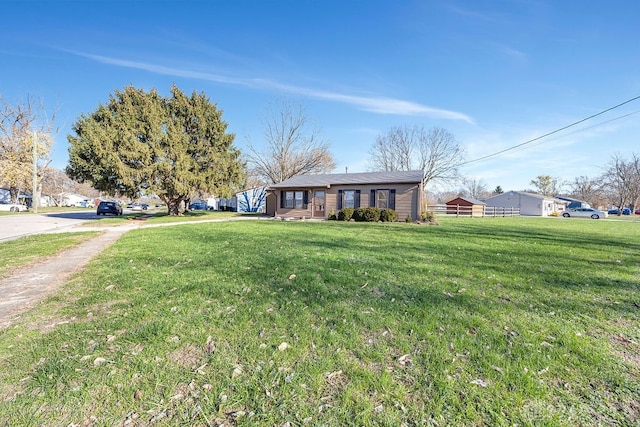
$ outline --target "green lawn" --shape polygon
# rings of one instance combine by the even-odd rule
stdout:
[[[193,224],[135,230],[127,234],[56,295],[32,310],[19,324],[0,332],[0,425],[258,425],[271,426],[532,425],[639,425],[640,417],[640,228],[633,222],[525,218],[465,219],[440,218],[441,226],[323,222],[248,221]]]
[[[0,244],[0,278],[30,263],[59,253],[81,243],[87,239],[94,237],[99,233],[96,232],[84,232],[80,233],[64,233],[33,235],[14,240],[11,240]]]

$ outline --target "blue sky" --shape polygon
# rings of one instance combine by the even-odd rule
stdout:
[[[337,162],[336,172],[368,170],[368,151],[378,135],[395,126],[436,126],[450,130],[466,149],[468,161],[480,158],[535,138],[640,95],[640,2],[628,0],[391,1],[370,0],[278,1],[153,1],[149,0],[73,1],[0,0],[3,18],[0,33],[0,94],[12,103],[24,100],[27,95],[42,99],[50,113],[57,108],[59,132],[53,148],[53,167],[62,168],[68,163],[66,136],[80,114],[91,112],[115,90],[130,85],[167,94],[173,82],[184,92],[203,91],[221,110],[242,151],[249,141],[259,147],[262,143],[262,123],[270,103],[280,96],[302,103],[329,142]],[[565,131],[497,156],[463,166],[463,175],[483,180],[490,189],[520,190],[531,187],[529,181],[539,175],[549,175],[569,181],[580,175],[599,176],[612,156],[640,152],[640,99]]]

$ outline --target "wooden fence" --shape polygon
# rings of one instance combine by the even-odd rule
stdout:
[[[453,205],[426,205],[426,211],[431,211],[439,215],[450,215],[458,217],[462,216],[467,217],[471,216],[476,217],[505,217],[520,216],[520,208],[487,207],[482,205],[469,206]]]

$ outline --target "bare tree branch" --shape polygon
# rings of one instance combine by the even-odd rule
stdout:
[[[313,128],[309,118],[301,105],[292,105],[288,100],[280,100],[278,104],[271,109],[271,115],[263,120],[265,146],[261,151],[250,143],[247,158],[250,174],[254,175],[269,183],[277,183],[297,175],[329,172],[335,168],[335,162],[330,152],[328,142],[321,140],[319,129]]]
[[[464,150],[451,133],[445,129],[434,127],[427,131],[422,127],[393,127],[385,134],[379,136],[369,152],[371,169],[388,171],[403,170],[423,170],[423,185],[440,180],[453,179],[458,176],[458,167],[464,158]]]

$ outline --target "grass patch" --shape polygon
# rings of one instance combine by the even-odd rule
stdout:
[[[97,235],[99,232],[82,232],[80,233],[66,233],[34,235],[21,238],[0,243],[0,259],[3,261],[0,264],[0,278],[8,274],[18,268],[40,259],[55,255]]]
[[[0,424],[197,425],[431,425],[632,425],[640,423],[639,306],[640,240],[635,223],[518,218],[472,219],[442,219],[439,227],[398,224],[250,221],[195,224],[136,230],[125,235],[58,294],[11,328],[0,331]],[[29,327],[47,307],[57,307],[59,316],[72,320],[36,334]]]

